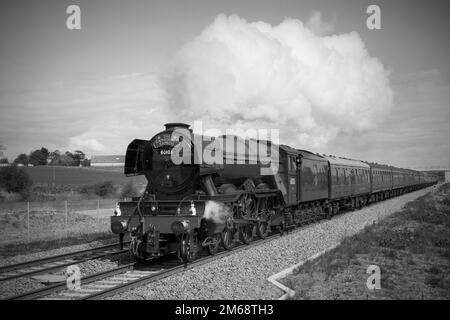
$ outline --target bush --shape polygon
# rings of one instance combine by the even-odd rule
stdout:
[[[101,182],[93,184],[85,185],[80,189],[80,193],[90,195],[94,195],[94,194],[101,197],[104,197],[116,194],[117,190],[117,188],[113,183],[112,181],[103,181],[105,182]]]
[[[24,170],[19,168],[15,166],[9,166],[7,167],[0,168],[0,189],[2,189],[9,193],[19,193],[22,197],[27,198],[30,194],[30,189],[33,183],[30,177]]]

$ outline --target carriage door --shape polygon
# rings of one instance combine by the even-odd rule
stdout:
[[[351,186],[350,187],[351,195],[354,195],[356,192],[356,182],[357,184],[356,177],[356,169],[351,169],[350,174],[350,182]]]
[[[288,155],[288,186],[289,202],[292,204],[297,202],[297,170],[296,157],[292,155]]]

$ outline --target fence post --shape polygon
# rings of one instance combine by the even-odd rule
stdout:
[[[97,214],[96,219],[98,223],[100,220],[100,198],[98,198],[97,201]]]
[[[27,242],[29,245],[30,241],[30,221],[29,217],[30,213],[30,204],[28,200],[27,203]]]
[[[68,215],[68,211],[67,200],[65,200],[65,223],[66,239],[67,237],[67,229]]]
[[[52,186],[54,189],[55,185],[55,175],[56,177],[55,172],[55,166],[51,167],[53,168],[52,173],[53,173],[52,180]]]

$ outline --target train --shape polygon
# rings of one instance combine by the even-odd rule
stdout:
[[[255,239],[264,239],[272,232],[284,233],[299,226],[336,215],[343,210],[353,210],[363,206],[436,184],[437,177],[422,172],[385,165],[330,155],[319,154],[281,144],[277,145],[267,140],[244,139],[237,136],[224,136],[206,139],[194,133],[187,123],[167,123],[164,129],[149,140],[135,139],[127,147],[124,172],[126,176],[144,175],[148,182],[141,196],[117,203],[114,213],[111,217],[111,231],[118,236],[122,247],[127,234],[130,238],[129,252],[136,260],[145,260],[176,253],[181,260],[186,263],[194,261],[202,250],[212,255],[222,248],[230,251],[237,240],[247,245]],[[213,140],[227,138],[234,142],[231,150],[226,150],[225,143],[219,144],[223,150],[213,150],[210,154],[217,152],[219,161],[195,161],[196,154],[209,149]],[[276,170],[268,171],[273,163],[252,158],[255,150],[276,150]],[[178,153],[184,161],[175,161],[173,155]]]

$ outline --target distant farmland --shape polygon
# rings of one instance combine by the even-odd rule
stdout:
[[[103,181],[111,181],[116,184],[124,184],[131,180],[136,184],[146,184],[146,180],[144,176],[130,177],[126,177],[123,172],[123,168],[114,167],[106,168],[78,167],[36,166],[38,167],[24,167],[24,169],[30,176],[34,183],[54,183],[58,185],[82,185],[95,183]]]

